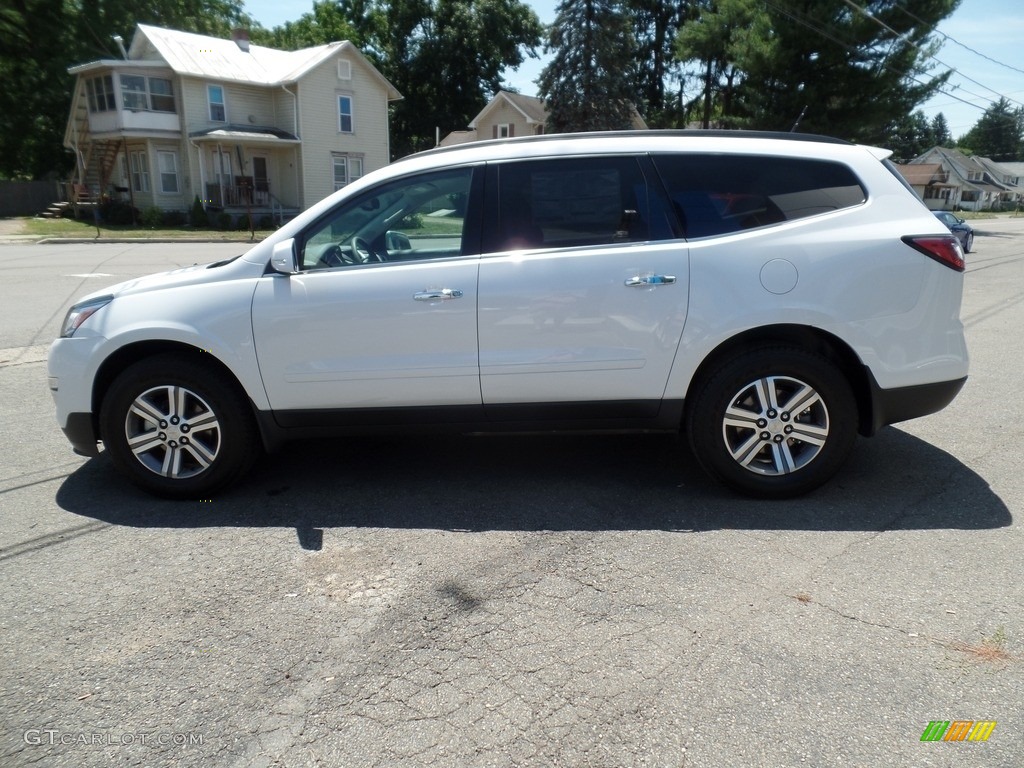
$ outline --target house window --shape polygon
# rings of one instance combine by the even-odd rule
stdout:
[[[339,132],[344,133],[353,133],[353,100],[351,96],[339,95],[338,98],[339,122]]]
[[[130,154],[130,162],[132,189],[137,192],[149,192],[150,188],[149,171],[146,151],[132,151]]]
[[[337,63],[338,71],[338,79],[343,80],[351,80],[351,76],[352,70],[350,61],[345,59],[339,59]]]
[[[501,124],[494,126],[493,138],[508,138],[514,136],[514,126],[511,124]]]
[[[334,189],[337,190],[359,179],[363,174],[363,161],[362,157],[346,155],[334,155],[333,160]]]
[[[208,96],[210,120],[214,122],[226,122],[226,111],[224,94],[224,90],[222,86],[214,85],[208,85]]]
[[[146,78],[139,75],[121,74],[120,78],[123,108],[134,111],[150,111],[175,112],[175,106],[171,81],[164,78]]]
[[[157,151],[158,168],[160,179],[160,189],[162,193],[169,194],[177,194],[179,190],[177,164],[177,153],[170,151]]]
[[[120,78],[123,108],[127,110],[139,111],[148,110],[148,105],[146,86],[146,82],[144,77],[135,75],[121,74]]]
[[[114,93],[113,79],[110,74],[86,80],[87,95],[90,112],[112,111],[116,109]]]
[[[150,105],[151,110],[157,111],[174,113],[176,111],[172,85],[171,80],[163,78],[148,78]]]
[[[227,187],[232,184],[232,164],[230,152],[224,151],[214,150],[213,162],[214,175],[220,185]]]

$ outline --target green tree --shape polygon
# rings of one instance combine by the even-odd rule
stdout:
[[[369,20],[356,17],[357,23],[350,21],[351,4],[335,2],[331,0],[323,0],[314,3],[312,11],[303,15],[297,20],[269,30],[261,30],[251,35],[251,39],[258,44],[286,50],[292,50],[326,44],[331,42],[349,40],[362,49],[362,43],[373,28]]]
[[[957,142],[960,147],[967,148],[973,153],[998,162],[1018,161],[1024,158],[1024,108],[1013,109],[1005,98],[1001,98],[986,109],[983,115],[970,131]]]
[[[62,147],[64,129],[69,111],[74,78],[67,73],[68,66],[104,58],[121,58],[112,36],[119,35],[129,42],[137,23],[147,23],[189,31],[226,36],[233,26],[252,24],[243,12],[241,0],[5,0],[5,7],[0,12],[0,75],[4,84],[0,91],[0,174],[10,177],[41,178],[66,173],[73,159]]]
[[[679,58],[698,67],[701,86],[699,99],[691,103],[691,108],[699,106],[699,117],[702,127],[707,128],[715,121],[725,127],[737,127],[745,122],[742,109],[736,100],[737,89],[749,72],[768,67],[767,62],[777,55],[776,40],[765,4],[757,0],[704,0],[693,7],[696,13],[683,23],[676,40],[676,51]]]
[[[398,156],[434,146],[436,131],[443,136],[452,130],[464,129],[494,94],[504,86],[503,69],[518,67],[541,43],[542,27],[534,11],[520,0],[435,0],[427,4],[417,0],[413,4],[426,6],[426,14],[417,20],[411,38],[400,40],[393,33],[379,45],[385,56],[383,72],[406,97],[394,106],[391,123],[393,152]],[[396,20],[407,26],[412,19],[399,11]]]
[[[894,122],[882,144],[892,150],[894,162],[905,163],[922,154],[939,143],[935,141],[932,125],[922,110],[917,110],[912,114]]]
[[[680,76],[679,63],[675,55],[675,42],[678,29],[689,7],[690,3],[675,3],[664,0],[626,0],[626,8],[630,15],[635,45],[637,108],[651,127],[674,127],[679,121],[679,112],[677,102],[670,90],[670,82]]]
[[[558,6],[556,19],[549,31],[546,52],[553,52],[553,59],[543,70],[538,81],[540,95],[548,102],[548,129],[553,132],[569,132],[626,129],[630,127],[637,94],[636,84],[636,62],[629,17],[615,0],[562,0]]]
[[[744,82],[743,98],[755,126],[765,129],[790,130],[799,122],[799,130],[836,136],[865,143],[881,143],[894,116],[908,115],[948,80],[949,72],[930,78],[931,60],[939,45],[930,38],[939,22],[954,11],[960,0],[906,0],[898,5],[888,0],[862,0],[858,4],[837,0],[774,0],[766,5],[778,43],[772,56],[751,67]]]
[[[0,177],[25,179],[53,177],[70,167],[70,159],[61,147],[70,98],[71,79],[67,73],[66,41],[60,32],[69,24],[62,0],[11,0],[11,5],[0,12],[0,80],[4,84],[0,91]]]
[[[934,145],[944,147],[951,147],[953,143],[953,139],[946,119],[943,113],[940,112],[933,117],[930,126]]]

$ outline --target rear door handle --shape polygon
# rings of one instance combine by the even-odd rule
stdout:
[[[430,301],[447,300],[460,298],[464,295],[462,290],[445,288],[445,289],[426,290],[415,293],[413,297],[415,301]]]
[[[639,287],[672,284],[676,282],[676,277],[669,275],[647,275],[643,276],[638,275],[625,279],[624,285],[628,287]]]

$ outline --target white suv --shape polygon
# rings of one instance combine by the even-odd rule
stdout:
[[[59,423],[78,453],[96,456],[100,439],[116,466],[140,486],[167,497],[202,497],[244,475],[260,452],[291,438],[375,431],[685,430],[699,464],[721,482],[745,494],[777,498],[804,493],[832,477],[847,457],[858,434],[871,435],[884,425],[935,412],[950,402],[965,382],[968,365],[960,311],[964,263],[960,244],[892,170],[885,151],[818,137],[726,132],[639,132],[538,137],[471,144],[411,156],[348,185],[236,259],[133,280],[86,297],[70,310],[48,360]]]

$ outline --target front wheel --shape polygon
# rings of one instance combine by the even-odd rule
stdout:
[[[824,357],[795,347],[779,346],[744,354],[720,366],[697,382],[687,407],[686,427],[693,452],[704,469],[717,480],[739,492],[761,498],[786,498],[805,494],[829,480],[846,461],[855,443],[858,417],[856,402],[844,375]]]
[[[202,498],[236,480],[250,468],[260,452],[259,436],[245,396],[228,376],[216,368],[200,364],[187,355],[166,354],[142,360],[127,368],[113,383],[104,399],[100,414],[100,428],[105,448],[117,468],[139,486],[158,495],[174,498]]]

